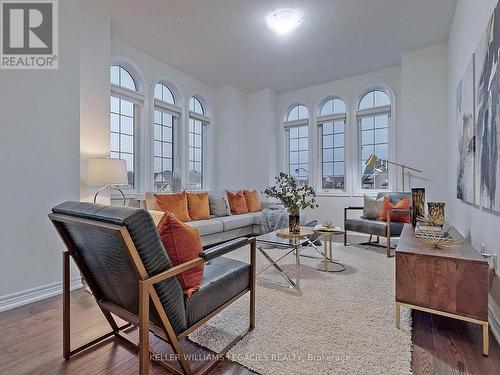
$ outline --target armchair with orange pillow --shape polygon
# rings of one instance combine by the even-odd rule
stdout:
[[[344,245],[347,246],[347,238],[348,232],[355,232],[370,235],[369,241],[363,244],[379,245],[379,237],[386,238],[387,242],[386,246],[387,257],[391,257],[391,239],[400,236],[405,223],[411,222],[412,208],[411,193],[405,192],[389,192],[385,193],[378,193],[377,200],[383,199],[379,218],[353,217],[349,214],[353,211],[362,211],[364,207],[346,207],[344,210]],[[375,242],[371,242],[374,235],[377,238]]]

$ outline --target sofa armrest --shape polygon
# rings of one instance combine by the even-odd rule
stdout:
[[[250,244],[250,240],[246,238],[238,238],[233,240],[232,240],[222,244],[214,246],[201,252],[200,255],[205,261],[209,261],[233,251],[249,244]]]

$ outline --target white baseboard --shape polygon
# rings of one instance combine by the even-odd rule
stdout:
[[[500,343],[500,317],[499,312],[495,311],[496,310],[493,304],[490,301],[488,309],[489,314],[489,326],[494,336],[498,343]]]
[[[62,294],[62,282],[55,282],[50,284],[18,292],[3,296],[0,296],[0,312],[12,309],[24,305],[57,295]],[[82,287],[81,278],[77,277],[70,281],[70,289],[72,290],[77,289]]]

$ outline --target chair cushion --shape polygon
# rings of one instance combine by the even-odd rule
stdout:
[[[202,220],[192,221],[185,224],[187,225],[198,230],[199,234],[202,236],[210,234],[218,233],[223,232],[223,223],[218,219],[212,219],[208,220]]]
[[[190,221],[188,206],[187,195],[186,191],[181,193],[167,194],[155,194],[155,197],[158,209],[172,214],[180,220],[184,222]]]
[[[168,255],[174,266],[181,264],[199,257],[199,254],[203,249],[200,236],[197,230],[188,226],[173,215],[166,213],[158,225],[158,232]],[[204,264],[190,269],[189,269],[177,275],[179,281],[185,295],[190,295],[199,288],[203,276]]]
[[[189,193],[188,191],[187,196],[189,214],[190,220],[206,220],[210,219],[210,210],[209,205],[208,192],[196,193]]]
[[[380,236],[385,237],[386,235],[387,222],[380,221],[361,218],[354,218],[345,220],[345,231],[353,231],[367,234]],[[391,237],[397,237],[401,234],[404,223],[402,222],[391,222]]]
[[[258,192],[255,190],[251,191],[245,190],[243,190],[244,196],[245,199],[247,204],[248,210],[250,212],[257,212],[262,210],[261,204]]]
[[[231,213],[236,215],[239,214],[248,213],[248,207],[242,190],[236,193],[234,193],[227,191],[227,195],[229,202]]]
[[[202,281],[199,290],[194,293],[189,297],[185,298],[186,315],[188,326],[193,325],[242,291],[250,287],[250,265],[243,262],[223,257],[219,257],[211,261],[206,264]]]
[[[221,217],[216,220],[222,221],[223,225],[224,231],[227,231],[253,225],[255,220],[253,212],[248,214],[232,215],[233,216]]]

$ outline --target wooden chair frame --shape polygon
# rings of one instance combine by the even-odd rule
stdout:
[[[72,356],[87,349],[100,342],[114,336],[129,347],[138,352],[139,362],[139,375],[149,374],[150,359],[175,374],[193,375],[193,373],[186,356],[180,344],[189,334],[248,292],[250,292],[250,304],[249,309],[250,323],[248,329],[242,333],[196,373],[200,375],[206,374],[214,368],[224,358],[226,353],[242,338],[255,327],[255,305],[256,243],[255,238],[251,238],[247,241],[250,246],[250,286],[180,334],[176,335],[154,287],[158,283],[189,269],[203,264],[205,260],[200,257],[171,268],[154,276],[149,276],[144,266],[127,228],[123,226],[88,219],[78,218],[67,215],[50,213],[49,217],[66,246],[67,251],[63,251],[63,356],[66,361]],[[95,287],[75,249],[64,226],[65,223],[82,226],[98,227],[102,230],[120,234],[128,251],[129,256],[135,268],[139,281],[139,314],[136,315],[114,304],[104,300]],[[112,330],[74,349],[71,349],[70,336],[70,257],[72,257],[81,273],[86,280],[99,307]],[[150,331],[158,337],[169,343],[175,353],[180,366],[180,370],[167,361],[160,360],[161,355],[150,350],[149,335]],[[139,326],[139,342],[137,343],[123,331],[133,326]],[[149,319],[150,315],[150,300],[161,321],[161,326],[154,325]],[[119,327],[112,314],[129,323]]]

